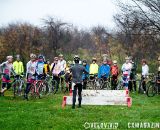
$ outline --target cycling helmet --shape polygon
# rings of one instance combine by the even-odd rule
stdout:
[[[98,60],[94,57],[93,56],[92,61],[96,61]]]
[[[68,65],[72,64],[72,61],[68,61],[67,64],[70,64]]]
[[[54,60],[57,61],[58,61],[58,57],[54,57]]]
[[[20,58],[20,55],[18,54],[17,53],[16,58]]]
[[[6,59],[8,60],[9,59],[13,59],[13,56],[7,56]]]
[[[82,63],[87,63],[87,60],[83,60]]]
[[[130,57],[126,56],[128,57],[125,57],[125,60],[130,60]]]
[[[59,57],[63,57],[63,54],[60,54]]]
[[[117,64],[117,60],[113,60],[113,64]]]
[[[36,58],[36,54],[31,53],[30,56],[30,58]]]
[[[79,56],[77,55],[75,55],[74,58],[74,60],[80,60]]]
[[[44,59],[44,56],[43,55],[39,55],[38,58],[39,59]]]

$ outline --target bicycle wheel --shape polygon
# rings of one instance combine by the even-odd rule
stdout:
[[[57,84],[58,84],[56,80],[52,80],[52,85],[51,90],[54,94],[57,90],[56,89]],[[59,87],[59,86],[58,85],[58,87]]]
[[[111,90],[111,87],[110,82],[106,81],[103,83],[102,89],[109,90]]]
[[[155,96],[156,92],[156,84],[153,82],[149,81],[146,86],[147,86],[147,92],[146,93],[148,97],[152,97]]]
[[[98,80],[100,87],[100,89],[103,89],[104,85],[104,80],[102,78]]]
[[[47,82],[48,88],[48,93],[53,93],[54,91],[54,82],[55,81],[51,80]]]
[[[92,90],[94,87],[94,82],[91,80],[90,79],[87,83],[87,87],[86,88],[90,90]]]
[[[19,86],[18,82],[16,80],[15,83],[14,81],[12,85],[13,89],[13,97],[15,98],[17,96],[18,88],[17,86]]]
[[[30,97],[35,98],[38,96],[39,98],[39,95],[37,93],[36,86],[33,84],[31,84],[30,89],[30,95],[29,93]]]
[[[118,81],[116,88],[116,90],[122,90],[123,86],[122,81]]]
[[[39,96],[43,96],[46,95],[49,91],[49,90],[47,82],[39,82],[38,85],[38,93],[41,95]]]
[[[144,93],[142,85],[142,81],[139,81],[139,86],[138,84],[139,89],[138,87],[138,92],[139,94],[143,94]]]
[[[13,89],[13,95],[14,97],[19,96],[23,96],[24,94],[24,88],[25,90],[24,85],[20,80],[16,80],[12,85]]]

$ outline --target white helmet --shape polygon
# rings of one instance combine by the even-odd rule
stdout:
[[[117,60],[113,60],[113,64],[117,64]]]
[[[160,73],[160,67],[159,65],[158,70]]]
[[[13,59],[13,56],[9,55],[11,56],[7,56],[6,59],[8,60],[9,59]]]

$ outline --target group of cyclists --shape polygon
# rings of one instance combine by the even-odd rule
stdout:
[[[76,73],[74,74],[76,78],[81,79],[83,87],[83,89],[87,89],[87,81],[90,79],[98,78],[97,79],[103,78],[103,80],[108,80],[111,84],[111,89],[116,90],[117,88],[118,81],[119,77],[119,75],[122,75],[122,78],[124,89],[128,89],[133,92],[133,87],[135,92],[136,90],[136,76],[137,66],[132,57],[127,57],[125,58],[125,62],[122,66],[121,69],[119,68],[116,60],[110,61],[109,61],[107,57],[103,57],[102,65],[98,65],[97,60],[94,56],[92,60],[91,64],[88,64],[87,60],[81,60],[77,55],[78,59],[78,64],[84,68],[85,70],[82,75],[78,75],[78,72],[72,72],[73,69],[72,69],[75,65],[75,61],[76,56],[75,56],[73,61],[68,61],[67,63],[64,59],[63,55],[61,53],[58,57],[54,57],[54,59],[51,65],[49,60],[45,60],[45,58],[42,54],[37,57],[34,53],[30,54],[30,61],[27,63],[26,68],[26,73],[24,70],[24,65],[21,60],[20,55],[16,55],[16,59],[13,63],[13,56],[7,56],[7,61],[3,62],[0,66],[0,71],[2,75],[2,85],[0,93],[0,95],[3,95],[5,91],[9,89],[11,86],[11,74],[12,74],[17,78],[18,78],[22,75],[26,74],[26,86],[25,90],[24,99],[28,99],[28,95],[30,91],[30,87],[32,83],[36,80],[41,80],[47,76],[48,75],[52,75],[53,81],[54,79],[57,83],[54,89],[55,89],[55,93],[57,93],[59,88],[60,81],[65,82],[67,90],[74,89],[72,89],[73,73]],[[146,79],[149,73],[149,68],[147,64],[146,60],[142,59],[142,79],[145,79]],[[146,91],[146,85],[145,80],[143,80],[142,87],[143,85],[144,94]],[[158,69],[159,75],[160,73],[160,66]]]

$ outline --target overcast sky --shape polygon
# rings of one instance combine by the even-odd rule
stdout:
[[[108,28],[112,28],[114,27],[114,23],[113,16],[116,12],[116,7],[112,1],[114,0],[0,0],[0,26],[7,25],[8,23],[20,21],[21,22],[28,22],[32,24],[41,26],[42,24],[42,18],[46,18],[48,16],[52,16],[60,19],[66,22],[73,23],[73,25],[77,26],[81,28],[89,28],[93,26],[100,25],[107,26]]]

